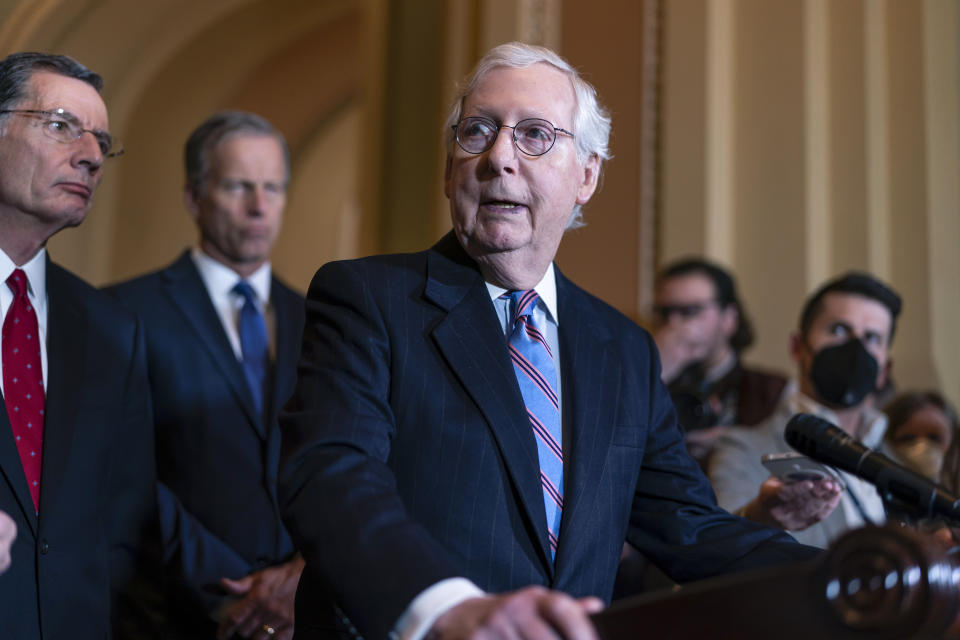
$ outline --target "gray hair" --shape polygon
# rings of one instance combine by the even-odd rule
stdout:
[[[290,175],[290,160],[288,146],[284,137],[269,121],[259,115],[243,111],[225,110],[212,114],[192,132],[185,145],[184,154],[186,185],[196,195],[202,194],[204,183],[209,167],[209,154],[219,143],[230,137],[237,135],[252,135],[274,137],[280,145],[283,153],[286,171],[286,180]]]
[[[26,86],[33,74],[39,72],[48,72],[80,80],[90,85],[99,93],[103,86],[102,77],[69,56],[39,52],[21,52],[11,54],[0,60],[0,110],[12,108],[25,98]]]
[[[579,72],[558,54],[547,48],[519,42],[512,42],[492,48],[477,64],[471,73],[461,85],[454,99],[445,124],[446,141],[449,149],[455,142],[454,128],[462,116],[464,99],[475,90],[487,73],[500,67],[525,68],[541,63],[549,64],[568,76],[575,94],[576,108],[572,125],[578,161],[582,164],[592,157],[597,156],[601,170],[603,162],[611,158],[609,150],[609,140],[611,129],[611,118],[606,108],[600,104],[594,87],[580,76]],[[578,203],[573,209],[567,228],[577,228],[584,225],[581,207]]]

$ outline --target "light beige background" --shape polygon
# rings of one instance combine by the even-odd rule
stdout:
[[[588,227],[567,237],[559,261],[566,274],[630,315],[643,317],[655,266],[682,255],[703,254],[730,266],[737,275],[760,338],[747,359],[790,371],[786,345],[803,297],[824,279],[849,268],[866,269],[893,283],[907,303],[894,349],[895,377],[902,388],[939,387],[960,402],[960,13],[956,0],[217,0],[0,0],[0,53],[35,48],[71,54],[104,76],[113,129],[125,142],[129,153],[111,166],[88,221],[50,242],[54,258],[99,285],[163,266],[195,239],[182,205],[182,144],[191,129],[216,108],[254,109],[277,124],[290,141],[294,163],[286,223],[274,257],[275,270],[302,290],[322,262],[377,252],[415,250],[427,246],[449,228],[441,186],[444,151],[439,130],[455,83],[484,50],[502,41],[521,39],[558,48],[596,84],[614,116],[613,154],[602,190],[586,210]]]

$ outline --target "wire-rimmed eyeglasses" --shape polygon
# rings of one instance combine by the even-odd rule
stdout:
[[[478,154],[485,152],[493,146],[502,127],[511,128],[513,141],[519,150],[528,156],[539,156],[548,152],[554,145],[558,134],[563,134],[573,138],[574,134],[569,131],[555,126],[547,120],[536,118],[529,118],[518,121],[515,125],[498,124],[490,118],[473,116],[461,119],[453,128],[458,145],[467,153]]]
[[[62,143],[71,143],[77,140],[85,133],[93,135],[103,156],[107,158],[113,158],[122,155],[124,151],[121,144],[111,136],[108,132],[83,128],[78,118],[68,111],[59,108],[54,110],[12,109],[0,110],[0,114],[17,114],[38,117],[43,119],[41,130],[50,138]]]

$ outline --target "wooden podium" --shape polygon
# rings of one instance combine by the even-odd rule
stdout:
[[[846,533],[814,562],[702,581],[665,594],[647,594],[619,601],[592,618],[603,640],[670,638],[674,640],[734,639],[738,640],[891,639],[960,638],[960,625],[956,624],[960,607],[960,558],[925,535],[899,528],[869,527]]]

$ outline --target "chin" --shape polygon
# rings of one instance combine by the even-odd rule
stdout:
[[[60,228],[70,228],[79,226],[85,219],[89,211],[89,207],[85,207],[79,210],[73,209],[65,211],[64,210],[53,212],[49,215],[50,221],[58,224]]]
[[[466,245],[469,253],[481,256],[504,253],[520,249],[527,243],[521,242],[514,238],[505,237],[500,237],[480,236],[471,238]]]

